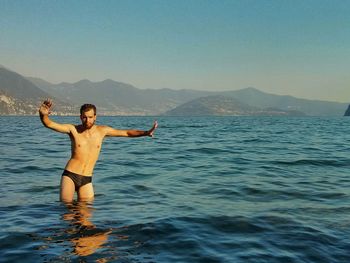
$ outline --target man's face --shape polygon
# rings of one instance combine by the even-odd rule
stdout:
[[[82,122],[83,127],[87,129],[88,129],[92,128],[95,123],[96,119],[96,114],[95,116],[94,111],[92,108],[91,110],[84,112],[83,113],[80,117]]]

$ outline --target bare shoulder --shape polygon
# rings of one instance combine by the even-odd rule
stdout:
[[[97,125],[96,127],[98,131],[104,134],[106,134],[111,130],[113,129],[109,126],[103,125]]]
[[[67,131],[67,133],[74,134],[79,133],[79,125],[69,124],[62,124],[65,128]]]
[[[99,131],[103,131],[106,130],[111,129],[111,127],[106,125],[96,125],[96,127]]]
[[[127,131],[123,130],[116,129],[112,127],[108,126],[100,126],[101,131],[104,135],[105,136],[115,136],[113,137],[127,136]]]
[[[73,124],[63,124],[66,128],[67,129],[68,129],[70,133],[74,132],[76,130],[76,126]]]
[[[68,128],[72,130],[76,129],[76,125],[72,124],[62,124],[64,125]]]

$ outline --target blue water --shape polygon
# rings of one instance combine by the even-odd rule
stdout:
[[[0,212],[0,262],[7,262],[284,262],[350,262],[350,118],[342,117],[337,118],[227,117],[196,117],[192,118],[158,117],[159,127],[154,138],[106,138],[93,176],[96,198],[91,204],[75,203],[68,206],[58,202],[60,176],[70,154],[70,146],[68,136],[43,128],[38,117],[0,117],[0,165],[1,169]],[[152,126],[153,117],[98,117],[98,123],[123,129],[128,128],[146,129]],[[79,123],[78,117],[55,117],[58,122]]]

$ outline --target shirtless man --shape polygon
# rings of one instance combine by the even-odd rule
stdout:
[[[64,202],[72,202],[76,191],[78,195],[78,200],[83,201],[91,201],[94,197],[94,193],[92,183],[92,176],[95,164],[98,158],[101,148],[102,142],[105,136],[124,137],[133,137],[148,136],[152,137],[154,132],[157,127],[157,122],[155,121],[153,126],[149,131],[129,130],[119,130],[106,126],[95,125],[96,117],[96,107],[91,104],[85,104],[81,106],[80,113],[80,117],[82,124],[78,125],[56,123],[49,118],[49,114],[52,106],[52,101],[48,99],[41,104],[39,111],[40,119],[44,126],[58,132],[65,133],[69,135],[71,142],[71,157],[66,166],[61,178],[60,193],[60,200]]]

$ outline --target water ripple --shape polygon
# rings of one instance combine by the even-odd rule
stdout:
[[[2,190],[0,194],[0,246],[1,262],[63,262],[285,262],[350,262],[350,195],[349,158],[350,140],[348,119],[339,118],[215,117],[174,118],[158,117],[159,127],[154,139],[146,138],[125,139],[121,138],[109,138],[105,142],[94,172],[95,200],[93,204],[76,203],[65,205],[58,202],[60,177],[70,153],[69,136],[45,130],[38,117],[0,117],[1,121],[7,124],[0,127],[2,148],[0,157]],[[118,128],[129,127],[149,127],[154,117],[101,117],[98,122]],[[79,122],[79,118],[54,116],[55,121],[67,123]]]

